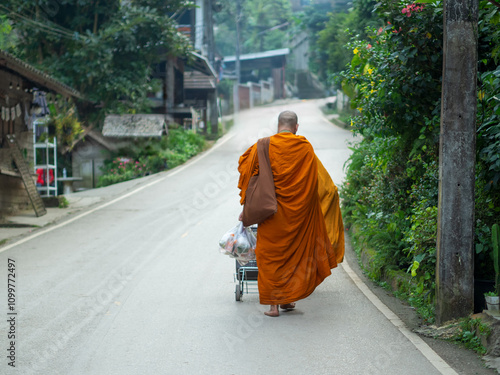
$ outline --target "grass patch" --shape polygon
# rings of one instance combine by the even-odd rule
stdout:
[[[59,203],[59,208],[65,208],[69,207],[69,202],[64,196],[60,196],[58,197]]]
[[[221,137],[225,134],[227,134],[234,125],[234,119],[230,118],[232,119],[230,119],[226,121],[222,121],[219,127],[219,137]]]
[[[334,115],[339,115],[335,118],[329,120],[337,125],[343,124],[341,125],[348,129],[351,119],[351,117],[355,114],[350,110],[348,110],[338,111],[338,108],[330,103],[320,108],[325,116]]]
[[[381,264],[377,261],[376,256],[377,252],[367,245],[366,241],[362,238],[362,232],[353,226],[349,232],[353,249],[357,255],[358,261],[365,274],[375,283],[392,292],[394,296],[412,306],[423,321],[429,324],[433,324],[435,320],[435,308],[432,292],[420,290],[421,286],[413,278],[405,277],[406,273],[400,270],[389,269],[389,266]]]
[[[490,327],[486,324],[482,323],[481,318],[473,319],[470,317],[462,319],[460,323],[460,328],[457,332],[452,338],[452,341],[456,342],[462,345],[466,348],[472,350],[481,355],[486,354],[487,350],[482,344],[481,338],[487,338],[491,333]]]

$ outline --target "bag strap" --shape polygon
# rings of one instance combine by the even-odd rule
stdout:
[[[270,141],[270,137],[266,137],[258,140],[257,145],[257,149],[259,164],[259,176],[265,176],[269,177],[273,179],[272,171],[270,162],[269,151]]]

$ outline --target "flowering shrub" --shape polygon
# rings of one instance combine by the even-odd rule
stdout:
[[[442,55],[442,10],[439,2],[423,5],[416,3],[382,1],[377,10],[383,20],[383,26],[372,30],[366,41],[354,39],[347,45],[353,56],[349,67],[337,78],[358,114],[351,119],[352,131],[364,137],[354,147],[347,169],[346,182],[342,187],[343,209],[347,226],[355,224],[361,234],[358,239],[365,241],[376,251],[375,262],[378,274],[395,269],[408,272],[414,282],[404,293],[415,306],[431,306],[434,290],[438,192],[438,164]],[[478,102],[475,215],[476,219],[475,258],[475,278],[492,278],[491,255],[491,227],[500,213],[500,95],[500,11],[486,1],[480,1],[479,43]]]
[[[118,157],[110,161],[107,161],[103,167],[104,175],[100,177],[98,187],[105,186],[116,183],[125,181],[144,176],[160,171],[163,168],[158,168],[157,163],[154,158],[149,157],[138,160],[133,160],[129,158],[122,157]]]
[[[406,15],[407,17],[411,17],[412,13],[420,12],[423,11],[424,7],[424,5],[421,5],[419,6],[415,3],[408,5],[402,9],[402,13]]]
[[[369,41],[353,40],[348,46],[354,51],[350,66],[340,77],[344,90],[351,98],[351,103],[358,113],[350,120],[353,131],[364,136],[363,140],[355,146],[347,174],[348,185],[343,187],[344,201],[348,222],[364,225],[363,232],[366,239],[381,238],[380,230],[385,227],[386,234],[383,241],[378,241],[379,257],[390,260],[386,263],[405,269],[412,264],[415,256],[428,253],[426,260],[429,265],[434,264],[435,254],[435,244],[428,240],[436,233],[437,181],[437,144],[439,137],[440,80],[442,65],[442,42],[441,9],[436,5],[425,6],[400,2],[395,4],[385,2],[377,9],[385,18],[385,25],[369,33]],[[425,233],[412,233],[425,228]],[[427,270],[424,261],[419,267]],[[378,218],[373,223],[372,217]],[[360,160],[358,154],[364,155]]]
[[[338,77],[344,91],[350,96],[353,107],[358,109],[359,114],[352,119],[353,130],[365,135],[370,134],[385,136],[404,135],[410,141],[421,136],[422,127],[426,128],[426,119],[432,118],[439,105],[441,90],[442,50],[442,14],[439,6],[430,4],[425,7],[401,2],[395,3],[383,2],[377,10],[387,17],[384,26],[369,33],[369,41],[353,40],[347,46],[353,50],[354,55],[348,70]],[[423,139],[429,135],[424,133]]]
[[[136,141],[136,143],[127,149],[121,150],[121,154],[126,156],[116,156],[112,159],[105,162],[101,170],[105,173],[99,178],[99,187],[125,181],[159,172],[166,169],[173,168],[183,163],[204,149],[205,145],[205,140],[202,136],[191,131],[185,131],[181,129],[171,130],[169,136],[156,140],[149,139],[145,141]]]

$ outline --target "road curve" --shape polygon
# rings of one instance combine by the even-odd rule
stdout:
[[[240,209],[238,195],[236,166],[239,155],[258,138],[275,133],[277,113],[285,109],[295,110],[299,117],[299,133],[307,137],[337,184],[343,180],[343,165],[349,155],[348,142],[353,140],[350,133],[327,122],[313,100],[258,108],[240,114],[233,129],[210,150],[180,168],[155,175],[136,191],[86,213],[77,219],[10,248],[0,254],[1,275],[5,275],[8,258],[16,262],[16,372],[24,374],[118,374],[122,375],[143,374],[340,374],[428,375],[442,374],[390,320],[361,292],[343,267],[338,267],[311,296],[297,304],[297,309],[274,319],[263,316],[267,306],[259,305],[257,294],[245,294],[242,302],[235,302],[233,275],[235,262],[218,252],[217,243],[223,233],[236,224]],[[8,349],[8,338],[2,334],[0,347]],[[0,290],[6,295],[6,277],[1,277]],[[3,355],[0,363],[1,373],[7,368],[7,359]]]

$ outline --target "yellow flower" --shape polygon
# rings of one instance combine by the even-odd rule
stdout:
[[[370,92],[371,93],[373,93],[377,91],[377,90],[372,89]]]
[[[360,112],[362,112],[363,108],[362,107],[358,107],[357,110]]]
[[[426,36],[429,40],[432,36],[432,34],[428,32],[427,31]]]
[[[373,86],[376,84],[374,83],[376,82],[372,81],[369,83]]]
[[[356,47],[353,51],[354,54],[358,54],[359,51]]]
[[[373,68],[369,68],[367,71],[370,76],[372,74],[374,69]]]
[[[351,127],[353,126],[353,122],[352,118],[350,123]]]

